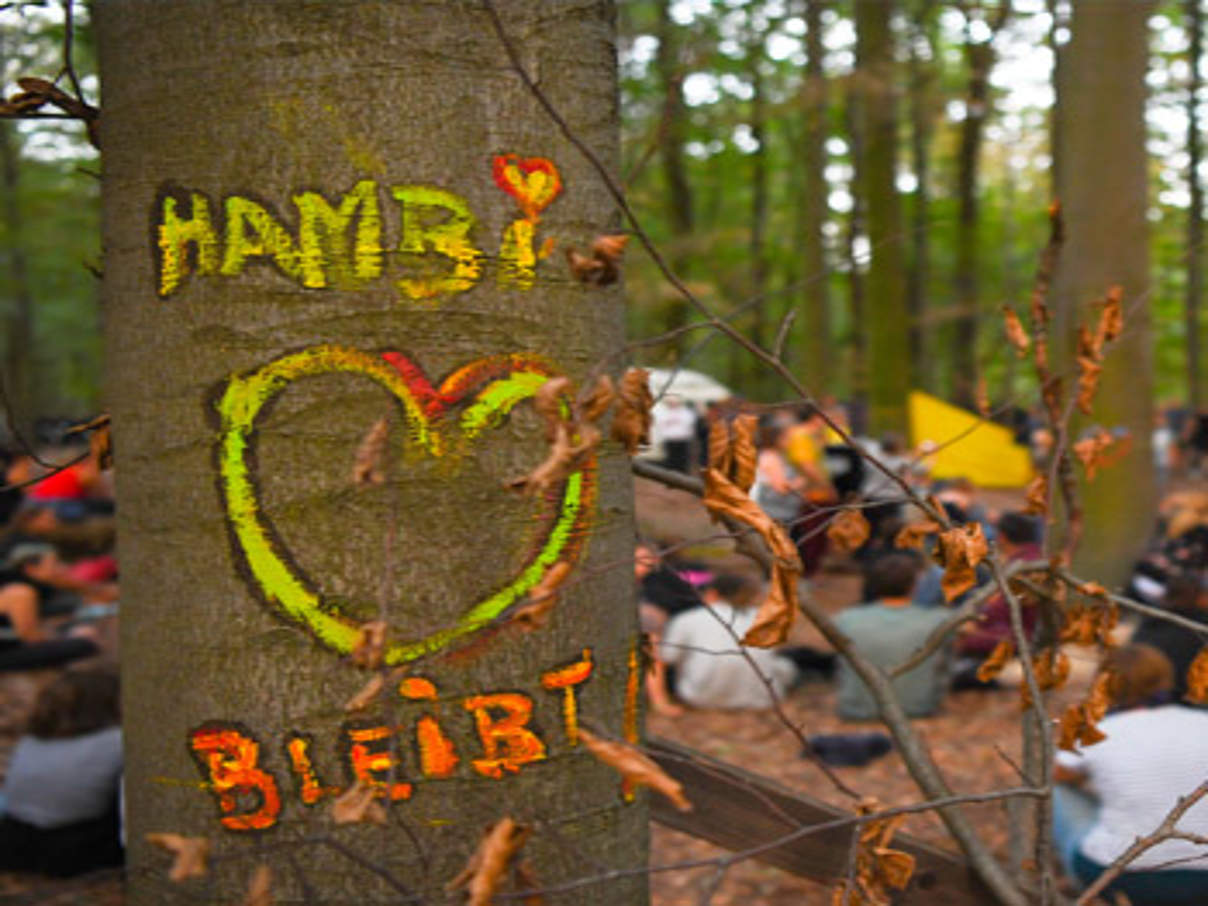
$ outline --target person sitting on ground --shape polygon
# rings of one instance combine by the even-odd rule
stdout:
[[[738,576],[722,574],[714,578],[704,591],[705,607],[683,612],[668,622],[659,649],[659,657],[669,666],[669,680],[676,697],[697,708],[740,709],[764,709],[782,699],[809,669],[823,676],[833,667],[833,656],[803,648],[767,649],[742,646],[740,641],[752,625],[755,615],[752,583]]]
[[[918,571],[918,559],[904,552],[883,555],[866,568],[865,586],[868,603],[846,609],[835,618],[836,625],[866,660],[887,671],[903,663],[922,647],[937,627],[945,621],[948,613],[941,609],[919,607],[910,602]],[[908,717],[921,717],[933,714],[940,708],[948,682],[950,643],[944,643],[913,669],[893,679],[894,689]],[[839,716],[847,720],[871,720],[879,717],[879,709],[870,691],[845,658],[839,662],[837,705]]]
[[[59,558],[54,547],[42,541],[21,536],[9,539],[0,552],[0,616],[7,619],[18,641],[25,643],[42,642],[52,635],[47,621],[59,617],[68,617],[83,603],[111,602],[117,598],[117,586],[111,582],[91,583],[77,580]]]
[[[1110,651],[1099,668],[1109,676],[1108,690],[1113,710],[1097,725],[1106,738],[1077,752],[1059,752],[1054,771],[1054,840],[1067,873],[1085,886],[1091,884],[1140,837],[1152,834],[1181,799],[1203,782],[1208,756],[1208,712],[1169,701],[1173,680],[1171,666],[1159,651],[1149,646],[1132,644]],[[1201,906],[1208,901],[1208,854],[1203,847],[1182,839],[1168,839],[1142,852],[1105,890],[1109,902],[1117,891],[1126,895],[1131,906]],[[1208,799],[1193,804],[1177,823],[1180,832],[1208,837]]]
[[[119,785],[123,767],[118,675],[115,668],[96,668],[62,673],[39,693],[26,732],[16,745],[3,788],[3,816],[0,820],[0,869],[67,877],[123,863],[119,813]]]
[[[1140,623],[1131,640],[1133,643],[1149,645],[1161,652],[1170,662],[1173,672],[1172,698],[1180,702],[1187,693],[1187,673],[1193,661],[1208,640],[1208,625],[1200,632],[1157,616],[1147,616]],[[1167,583],[1163,604],[1165,609],[1178,616],[1203,624],[1208,624],[1208,593],[1205,589],[1202,574],[1183,573],[1171,578]]]
[[[996,593],[983,604],[977,621],[966,625],[957,642],[957,657],[979,664],[1003,641],[1013,639],[1009,604],[1000,593]],[[1000,517],[997,524],[998,539],[997,546],[1007,563],[1044,559],[1040,543],[1040,528],[1036,519],[1020,512],[1009,512]],[[1030,639],[1034,631],[1037,616],[1035,607],[1023,606],[1021,615],[1024,629]]]

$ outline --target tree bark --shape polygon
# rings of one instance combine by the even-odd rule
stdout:
[[[813,394],[827,394],[831,362],[831,322],[829,310],[829,285],[824,227],[828,216],[828,187],[825,179],[828,93],[823,64],[825,55],[823,16],[826,0],[805,0],[804,13],[806,24],[806,62],[802,93],[804,132],[802,147],[803,182],[802,197],[802,292],[801,301],[802,371],[806,385]]]
[[[542,423],[528,398],[558,373],[580,385],[624,344],[620,291],[573,281],[560,256],[540,257],[545,240],[581,247],[618,224],[602,183],[514,73],[481,2],[263,0],[257,3],[114,0],[96,7],[105,99],[104,221],[107,389],[121,465],[118,489],[123,586],[123,655],[130,903],[236,902],[257,862],[271,864],[277,903],[439,901],[489,825],[507,815],[534,828],[523,852],[543,885],[645,863],[647,837],[644,801],[626,802],[617,776],[576,744],[577,715],[616,737],[637,733],[635,627],[632,578],[632,487],[625,455],[610,443],[542,494],[527,497],[505,487],[547,455]],[[495,0],[520,59],[576,133],[614,167],[619,157],[613,6],[603,0]],[[211,837],[220,856],[211,881],[167,882],[167,858],[146,844],[149,831]],[[387,662],[400,668],[364,711],[343,707],[374,673],[354,665],[364,622],[385,621]],[[546,626],[527,630],[509,620],[557,562],[572,567]],[[330,804],[359,777],[377,789],[387,825],[333,823]],[[385,417],[390,437],[380,483],[353,486],[353,465],[374,462],[366,431]],[[590,887],[592,903],[644,903],[648,893],[642,877]]]
[[[866,221],[863,194],[863,179],[864,141],[859,92],[853,76],[848,82],[844,101],[844,116],[849,142],[852,177],[849,184],[851,203],[844,240],[848,282],[848,333],[846,345],[849,356],[848,378],[853,406],[853,428],[859,433],[867,432],[868,425],[868,387],[867,332],[865,328],[866,297],[865,276],[866,263],[859,258],[857,240],[865,234]]]
[[[1188,401],[1193,410],[1198,410],[1208,395],[1202,360],[1201,302],[1204,290],[1204,185],[1198,171],[1204,155],[1199,110],[1202,81],[1200,67],[1203,57],[1203,10],[1201,0],[1185,0],[1189,43],[1188,54],[1190,73],[1187,101],[1187,138],[1188,160],[1187,176],[1190,192],[1190,203],[1187,216],[1187,276],[1185,306],[1186,357]]]
[[[771,342],[770,328],[772,300],[766,297],[768,287],[766,237],[768,210],[768,182],[765,87],[760,66],[762,58],[762,35],[757,35],[750,49],[749,70],[753,92],[751,100],[751,137],[757,146],[751,153],[751,215],[749,238],[750,273],[749,296],[757,300],[753,313],[751,339],[763,348]],[[762,398],[769,383],[767,369],[760,368],[754,375],[754,384]]]
[[[934,364],[928,354],[930,329],[927,300],[930,271],[930,213],[931,143],[934,131],[935,103],[933,97],[936,63],[936,44],[932,36],[934,4],[925,0],[917,11],[914,26],[917,39],[927,40],[931,59],[926,61],[920,60],[914,41],[910,42],[909,69],[910,155],[916,183],[911,206],[911,255],[907,283],[908,306],[911,320],[910,339],[911,370],[916,387],[930,390],[934,383]]]
[[[904,433],[907,427],[906,396],[910,379],[909,320],[906,301],[901,207],[896,185],[897,126],[892,19],[896,9],[895,0],[855,0],[856,57],[864,142],[861,179],[867,208],[867,234],[872,253],[867,277],[864,328],[867,338],[869,424],[871,431]]]
[[[1098,317],[1091,304],[1114,285],[1122,286],[1126,320],[1125,333],[1109,352],[1096,399],[1093,420],[1105,426],[1126,428],[1131,434],[1131,453],[1084,487],[1084,535],[1075,568],[1107,585],[1123,580],[1150,535],[1155,504],[1155,481],[1151,451],[1153,416],[1153,352],[1151,348],[1145,130],[1145,77],[1148,61],[1148,2],[1103,2],[1080,0],[1072,6],[1071,39],[1063,54],[1061,73],[1060,155],[1063,161],[1061,190],[1067,237],[1054,287],[1057,308],[1058,351],[1066,354],[1063,367],[1070,368],[1078,324]]]

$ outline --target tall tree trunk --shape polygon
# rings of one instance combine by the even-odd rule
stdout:
[[[876,432],[905,432],[907,427],[906,396],[910,379],[909,320],[906,301],[901,208],[896,182],[897,120],[894,93],[894,43],[891,23],[896,7],[894,0],[855,0],[857,83],[859,87],[864,140],[862,182],[867,210],[867,234],[872,249],[866,289],[867,295],[864,328],[867,340],[869,407],[869,428]]]
[[[1005,1],[999,9],[988,40],[976,42],[967,34],[964,51],[968,74],[965,103],[965,116],[962,122],[958,156],[957,194],[958,198],[958,216],[954,281],[957,300],[957,313],[953,322],[951,360],[953,397],[957,403],[969,407],[975,404],[979,368],[977,350],[980,314],[979,295],[980,214],[979,209],[979,169],[985,126],[989,113],[989,79],[995,60],[993,37],[1005,21],[1011,7]]]
[[[679,60],[679,45],[676,32],[677,27],[670,14],[671,0],[661,0],[658,4],[657,36],[658,44],[654,62],[660,90],[664,99],[658,135],[658,147],[663,176],[666,213],[671,232],[670,255],[672,265],[678,274],[685,276],[689,269],[690,247],[695,223],[693,194],[688,180],[684,151],[688,122],[688,113],[682,90],[683,74]],[[665,330],[672,331],[688,322],[689,310],[681,300],[668,301],[663,325]],[[671,342],[672,349],[679,350],[682,344],[678,339]]]
[[[1114,285],[1122,286],[1127,318],[1125,333],[1109,354],[1095,404],[1094,421],[1105,426],[1122,426],[1131,432],[1131,453],[1084,488],[1085,532],[1076,565],[1083,573],[1108,585],[1123,580],[1150,535],[1155,504],[1155,484],[1151,447],[1153,407],[1153,355],[1150,326],[1145,107],[1149,16],[1154,5],[1148,2],[1110,3],[1081,0],[1073,4],[1072,37],[1062,57],[1061,108],[1078,113],[1060,118],[1061,190],[1068,237],[1055,284],[1059,327],[1065,340],[1064,353],[1071,357],[1078,323],[1097,316],[1089,305]]]
[[[831,341],[825,226],[828,215],[828,186],[826,181],[827,87],[823,66],[825,53],[823,16],[827,0],[805,0],[804,13],[806,24],[806,62],[802,93],[804,132],[802,144],[803,181],[802,198],[802,295],[801,299],[802,373],[808,389],[817,396],[827,393],[830,375]]]
[[[750,129],[756,146],[751,155],[751,216],[749,238],[750,276],[749,297],[757,300],[753,312],[751,339],[762,347],[771,342],[772,300],[768,297],[766,236],[768,207],[768,185],[766,117],[766,101],[763,77],[760,67],[762,55],[762,40],[752,45],[750,61],[750,75],[753,88]],[[768,383],[766,369],[760,368],[755,374],[753,383],[761,398]]]
[[[909,96],[911,164],[916,180],[911,207],[911,256],[907,282],[908,306],[911,320],[909,342],[914,385],[930,390],[934,382],[934,363],[928,353],[929,328],[927,298],[930,275],[930,196],[931,142],[934,130],[934,91],[936,45],[931,34],[934,3],[924,0],[915,14],[915,39],[909,44]],[[927,41],[930,51],[929,60],[920,60],[915,42],[920,39]]]
[[[371,0],[160,3],[155,0],[111,0],[96,8],[106,106],[104,216],[107,393],[122,463],[118,489],[123,583],[123,665],[131,904],[235,902],[258,861],[273,866],[277,902],[402,902],[410,891],[433,902],[465,863],[486,826],[506,816],[535,827],[524,852],[544,885],[646,863],[646,811],[627,802],[615,773],[589,756],[577,738],[578,714],[616,736],[636,734],[636,630],[630,572],[614,569],[632,553],[632,490],[624,454],[611,444],[546,489],[524,496],[505,485],[543,460],[548,448],[531,397],[557,373],[580,383],[624,344],[620,291],[572,281],[561,259],[536,255],[547,239],[578,246],[616,227],[611,196],[513,71],[480,1]],[[494,0],[520,59],[576,134],[613,167],[619,158],[613,5],[603,0]],[[224,858],[213,882],[168,883],[165,858],[146,843],[149,831],[211,837]],[[356,665],[378,620],[385,622],[385,662],[400,668],[363,710],[344,707],[373,674]],[[330,805],[357,778],[378,793],[388,823],[336,825]],[[535,584],[560,562],[571,572],[545,624],[513,621]],[[644,877],[591,886],[593,903],[645,903]],[[382,418],[391,439],[384,449],[366,432]],[[354,487],[354,463],[381,471]]]
[[[860,260],[858,240],[865,235],[865,209],[862,186],[864,143],[859,91],[853,74],[847,81],[844,102],[844,118],[848,136],[852,175],[848,188],[851,196],[851,204],[844,241],[848,278],[848,332],[846,346],[849,352],[849,373],[850,395],[854,404],[853,426],[860,434],[868,430],[868,371],[865,323],[866,301],[864,270],[867,262]]]
[[[1058,38],[1061,29],[1069,25],[1061,15],[1061,5],[1059,0],[1046,0],[1046,10],[1049,17],[1049,27],[1046,33],[1046,42],[1052,57],[1051,82],[1054,94],[1054,102],[1049,112],[1050,177],[1051,193],[1052,197],[1057,198],[1060,192],[1063,154],[1059,139],[1060,127],[1063,110],[1060,87],[1062,79],[1062,63],[1064,56],[1064,50]]]
[[[1208,395],[1208,377],[1204,373],[1202,355],[1203,328],[1201,324],[1201,305],[1204,289],[1204,185],[1199,170],[1203,157],[1203,147],[1199,110],[1202,81],[1200,67],[1203,57],[1203,15],[1202,0],[1185,0],[1189,39],[1188,58],[1190,69],[1187,103],[1187,137],[1188,159],[1187,178],[1190,189],[1190,203],[1187,216],[1187,277],[1185,307],[1186,356],[1188,399],[1190,406],[1197,411]]]

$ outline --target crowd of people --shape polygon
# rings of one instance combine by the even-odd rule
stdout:
[[[758,474],[750,495],[797,542],[808,586],[821,569],[860,570],[862,592],[835,616],[835,624],[861,654],[890,678],[900,706],[910,719],[939,714],[952,691],[977,690],[992,695],[1000,681],[978,679],[978,668],[1000,643],[1012,639],[1011,608],[981,572],[975,589],[949,602],[941,589],[943,571],[925,551],[898,548],[893,542],[909,517],[899,480],[939,500],[955,524],[977,522],[1005,561],[1043,561],[1044,522],[1021,511],[995,511],[968,480],[931,481],[924,456],[912,454],[896,437],[865,443],[895,477],[838,451],[839,442],[818,412],[807,410],[762,417]],[[1110,710],[1099,726],[1108,739],[1074,753],[1062,753],[1055,764],[1055,839],[1069,883],[1089,885],[1141,835],[1152,833],[1173,806],[1205,780],[1208,761],[1208,710],[1186,701],[1188,669],[1208,638],[1208,492],[1182,491],[1167,497],[1151,551],[1137,564],[1128,593],[1183,620],[1175,623],[1156,615],[1119,627],[1117,642],[1099,666],[1111,695]],[[643,540],[636,555],[641,625],[652,641],[653,664],[646,683],[652,709],[675,717],[690,709],[760,709],[776,707],[788,696],[817,694],[821,683],[833,683],[836,714],[852,724],[852,733],[817,738],[816,753],[837,764],[863,764],[890,749],[889,739],[874,726],[853,723],[881,721],[880,705],[847,660],[829,651],[790,644],[774,650],[740,644],[764,592],[758,581],[682,559],[677,549],[660,556],[665,545]],[[1109,891],[1123,891],[1134,905],[1208,903],[1208,855],[1184,839],[1157,844],[1110,883]],[[870,523],[869,538],[855,554],[828,556],[826,526],[839,503],[857,504]],[[1208,837],[1208,802],[1192,805],[1178,826],[1189,834]],[[955,607],[976,594],[976,616],[935,645]],[[1024,633],[1036,634],[1038,611],[1025,605],[1020,614]]]
[[[119,570],[114,552],[114,503],[111,473],[90,452],[70,447],[56,451],[54,458],[71,464],[61,468],[25,449],[0,453],[4,490],[0,491],[0,677],[19,671],[34,671],[38,689],[22,733],[10,757],[0,795],[0,869],[66,877],[122,863],[123,851],[119,820],[122,744],[116,645]]]

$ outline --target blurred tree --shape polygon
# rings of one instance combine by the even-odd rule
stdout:
[[[1200,108],[1202,81],[1201,66],[1203,62],[1203,13],[1202,0],[1185,0],[1188,40],[1189,75],[1186,104],[1187,124],[1186,138],[1188,161],[1186,178],[1189,188],[1186,241],[1187,269],[1185,308],[1187,399],[1191,408],[1197,410],[1208,397],[1208,376],[1204,372],[1202,357],[1202,343],[1204,332],[1201,313],[1204,288],[1204,188],[1200,168],[1203,159]]]
[[[803,0],[803,10],[806,32],[805,48],[806,60],[801,89],[803,132],[801,147],[802,188],[801,193],[802,232],[801,237],[801,326],[798,333],[802,338],[801,358],[803,378],[808,389],[817,396],[832,390],[828,386],[832,356],[825,227],[828,216],[828,188],[825,175],[827,159],[826,153],[828,89],[824,66],[825,49],[823,15],[828,3],[824,0]]]

